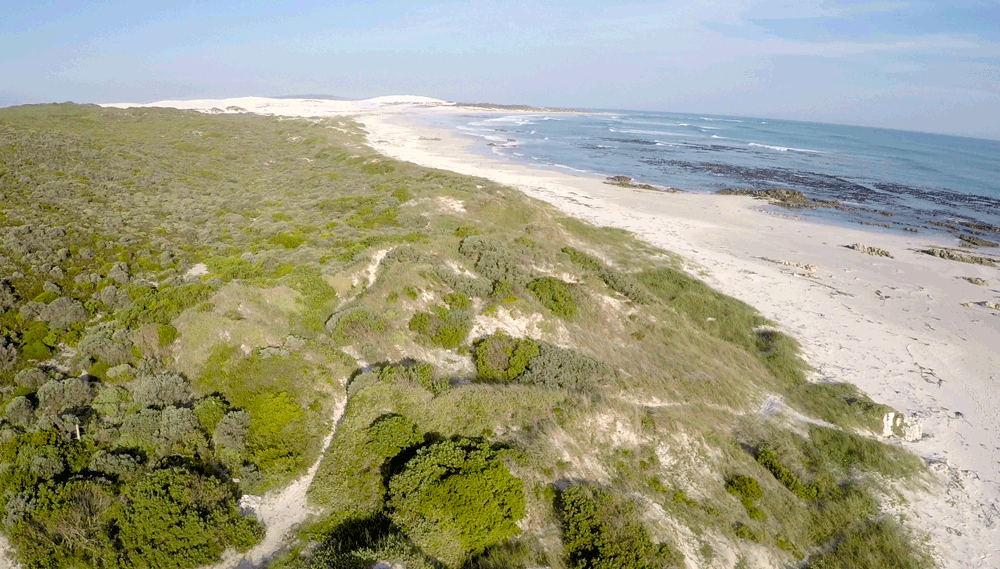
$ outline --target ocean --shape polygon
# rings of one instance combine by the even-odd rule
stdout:
[[[811,198],[838,201],[844,207],[797,211],[802,215],[821,217],[836,223],[869,225],[886,230],[967,233],[1000,240],[1000,142],[960,137],[885,129],[734,116],[630,111],[596,111],[591,114],[553,113],[479,114],[475,112],[434,117],[435,125],[481,141],[473,149],[526,165],[607,176],[624,175],[643,183],[698,192],[713,192],[723,189],[795,189]]]

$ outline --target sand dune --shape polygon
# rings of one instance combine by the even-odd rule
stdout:
[[[353,101],[247,98],[108,105],[173,107],[211,112],[247,112],[298,117],[350,115],[365,124],[371,145],[389,157],[496,180],[557,206],[570,215],[601,225],[627,229],[653,244],[677,252],[704,270],[704,277],[713,287],[752,304],[799,340],[814,371],[813,380],[850,381],[875,398],[920,421],[919,439],[900,442],[925,460],[937,477],[936,488],[900,488],[908,503],[887,500],[915,529],[927,533],[943,568],[1000,567],[1000,381],[1000,314],[982,302],[1000,297],[1000,269],[951,261],[920,253],[921,249],[953,244],[943,237],[875,233],[807,221],[788,213],[771,210],[752,198],[655,192],[608,186],[599,178],[527,168],[469,151],[469,145],[484,143],[460,138],[454,133],[421,126],[420,114],[462,112],[460,107],[435,99],[406,96]],[[845,247],[856,243],[890,252],[893,258],[870,255]],[[983,279],[994,287],[975,285],[969,279]]]

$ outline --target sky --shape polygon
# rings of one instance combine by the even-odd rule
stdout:
[[[923,131],[1000,140],[1000,0],[905,1],[735,0],[606,2],[549,0],[423,2],[394,0],[257,2],[250,0],[127,2],[37,0],[7,3],[0,19],[0,105],[70,101],[81,103],[144,102],[177,99],[323,94],[352,98],[412,94],[463,102],[517,103],[538,106],[665,111],[778,118]]]

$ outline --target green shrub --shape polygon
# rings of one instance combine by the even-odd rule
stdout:
[[[653,304],[657,298],[650,293],[630,275],[614,271],[606,270],[601,273],[601,277],[604,283],[612,290],[621,294],[634,302],[641,304]]]
[[[133,392],[133,400],[144,407],[163,407],[175,404],[185,404],[191,401],[192,392],[190,383],[177,373],[161,373],[156,375],[146,376],[141,379]]]
[[[458,249],[461,253],[475,260],[474,269],[482,276],[491,281],[506,281],[515,286],[525,286],[530,279],[529,273],[521,269],[521,260],[514,257],[509,246],[493,239],[473,235],[463,239]]]
[[[305,238],[297,232],[280,232],[268,239],[268,242],[288,249],[293,249],[305,242]]]
[[[766,447],[762,447],[755,450],[755,459],[765,468],[780,482],[790,491],[797,496],[805,500],[810,501],[818,499],[822,495],[823,490],[819,483],[814,482],[808,485],[803,484],[799,479],[781,463],[776,453],[772,450]]]
[[[521,376],[526,370],[530,361],[539,354],[539,347],[534,341],[524,338],[515,339],[497,330],[490,336],[477,340],[474,344],[477,375],[484,380],[491,381],[511,382]]]
[[[599,273],[605,269],[604,265],[597,259],[587,254],[572,247],[566,246],[560,250],[569,257],[571,261],[586,270]]]
[[[193,408],[201,429],[209,434],[214,431],[218,423],[226,413],[229,406],[221,397],[213,395],[200,399],[194,403]]]
[[[734,526],[736,536],[742,539],[760,543],[764,538],[764,533],[760,530],[741,523],[736,523]]]
[[[389,483],[389,504],[392,519],[422,550],[449,566],[453,567],[518,533],[517,521],[524,515],[524,499],[521,481],[510,474],[500,459],[500,455],[486,444],[467,439],[444,441],[421,449]]]
[[[430,363],[405,360],[402,362],[383,366],[377,369],[379,381],[387,383],[410,383],[421,386],[436,395],[447,389],[450,385],[448,377],[436,375],[433,367]]]
[[[307,442],[302,435],[307,432],[304,410],[284,392],[278,393],[262,393],[253,397],[246,408],[251,418],[247,438],[247,445],[250,458],[263,471],[272,476],[281,476],[291,472],[296,467]]]
[[[766,514],[753,503],[764,495],[756,479],[742,475],[735,475],[728,479],[726,485],[726,490],[739,498],[747,513],[750,518],[755,520],[762,521],[766,520]]]
[[[465,225],[457,227],[453,233],[455,237],[463,238],[478,234],[478,231],[473,226]]]
[[[128,286],[128,292],[132,300],[131,304],[128,308],[117,313],[116,317],[119,322],[130,329],[135,329],[145,323],[168,324],[185,309],[196,305],[207,300],[214,291],[211,287],[203,283],[191,283],[174,287],[166,286],[159,288],[143,286]]]
[[[606,491],[579,486],[571,486],[557,495],[556,508],[561,522],[566,563],[571,569],[649,569],[683,565],[683,556],[665,544],[656,545],[651,542],[647,532],[638,520],[634,507],[630,504],[617,501]]]
[[[179,336],[179,332],[172,326],[164,324],[157,325],[158,345],[162,347],[168,346],[174,342]]]
[[[218,560],[225,548],[230,545],[244,552],[263,537],[264,527],[253,518],[240,516],[236,508],[236,496],[233,490],[212,477],[200,476],[182,469],[156,470],[152,475],[139,480],[125,492],[126,501],[115,513],[116,543],[125,564],[134,567],[188,568],[204,565]]]
[[[247,260],[240,257],[213,257],[205,260],[205,263],[211,273],[219,276],[224,282],[228,282],[232,280],[239,280],[250,281],[263,278],[265,273],[261,263],[252,264]]]
[[[555,315],[565,318],[572,318],[577,312],[576,300],[570,291],[570,284],[553,277],[543,277],[527,283],[527,287],[543,306],[552,311]]]
[[[327,321],[326,328],[335,342],[340,343],[347,343],[371,337],[375,333],[383,332],[386,328],[387,323],[382,317],[374,315],[365,308],[358,307],[345,310],[335,314]]]
[[[514,295],[514,290],[512,286],[509,282],[500,280],[502,281],[494,281],[490,293],[491,298],[504,299],[512,298]]]
[[[736,475],[729,478],[726,483],[726,491],[737,496],[743,501],[753,502],[764,495],[756,479],[748,476],[740,475]]]
[[[555,389],[565,389],[579,391],[591,390],[603,380],[611,376],[613,372],[606,364],[573,350],[561,348],[544,342],[537,342],[538,353],[529,360],[526,371],[516,380],[520,383],[539,385]]]
[[[463,309],[453,308],[449,310],[442,306],[432,308],[432,312],[422,312],[414,314],[408,325],[411,331],[417,332],[419,341],[449,349],[456,348],[464,343],[466,338],[472,327],[472,316]],[[467,297],[463,295],[457,295],[466,300],[464,305],[469,306]]]
[[[367,428],[368,449],[376,455],[385,459],[393,458],[401,451],[414,446],[422,442],[424,438],[418,431],[415,424],[399,414],[388,414],[378,418]]]

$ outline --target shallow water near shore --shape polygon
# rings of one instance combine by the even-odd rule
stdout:
[[[650,184],[708,193],[728,188],[768,189],[789,187],[811,198],[841,202],[843,209],[821,208],[803,213],[832,221],[908,231],[966,233],[1000,241],[1000,142],[942,135],[862,127],[742,117],[630,111],[597,111],[593,113],[522,113],[509,115],[465,113],[428,117],[434,126],[451,129],[464,136],[483,141],[472,149],[527,165],[601,175],[625,175]]]

